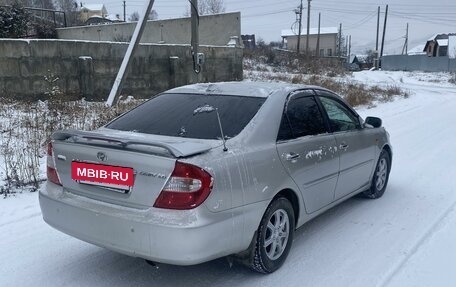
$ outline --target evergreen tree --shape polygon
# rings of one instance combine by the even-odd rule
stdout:
[[[19,38],[27,35],[29,15],[22,5],[17,2],[14,2],[11,7],[0,7],[0,38]]]

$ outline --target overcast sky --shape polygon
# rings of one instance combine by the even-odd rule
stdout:
[[[409,25],[409,49],[418,45],[434,34],[441,33],[456,32],[456,0],[393,0],[389,1],[377,0],[350,0],[346,1],[330,0],[311,0],[311,27],[318,27],[318,13],[321,12],[322,22],[322,27],[335,27],[342,23],[343,34],[352,36],[352,51],[358,54],[375,47],[377,16],[377,7],[381,5],[381,19],[380,30],[383,26],[385,5],[389,4],[388,19],[386,33],[385,52],[390,54],[401,53],[404,44],[407,21]],[[241,11],[242,34],[255,34],[257,39],[261,37],[266,41],[281,41],[280,33],[282,29],[289,29],[296,20],[294,9],[300,5],[300,0],[225,0],[226,12]],[[189,4],[188,0],[156,0],[153,8],[157,11],[160,19],[182,17]],[[82,2],[87,4],[104,3],[109,14],[119,14],[123,15],[122,0],[86,0]],[[147,0],[126,0],[127,10],[127,15],[137,11],[141,12],[144,8]],[[307,0],[304,0],[303,24],[305,28],[307,19]]]

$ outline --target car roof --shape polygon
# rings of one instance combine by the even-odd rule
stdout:
[[[286,95],[295,90],[310,88],[315,88],[322,89],[322,88],[314,86],[291,84],[287,83],[265,82],[254,82],[245,81],[241,82],[230,82],[208,83],[202,83],[189,85],[176,88],[166,91],[166,93],[180,93],[203,94],[233,95],[238,96],[260,97],[265,98],[274,93],[278,92],[284,95]]]

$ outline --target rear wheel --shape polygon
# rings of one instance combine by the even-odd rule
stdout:
[[[389,177],[391,159],[387,151],[382,150],[373,176],[371,185],[370,189],[362,193],[363,196],[369,198],[373,199],[380,198],[384,193],[386,189]]]
[[[271,273],[281,267],[287,257],[292,244],[295,226],[295,222],[294,213],[292,205],[288,199],[281,197],[271,202],[262,219],[257,233],[256,234],[256,241],[253,247],[255,251],[251,253],[250,268],[261,273]]]

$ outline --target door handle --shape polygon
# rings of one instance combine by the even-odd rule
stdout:
[[[288,153],[283,154],[283,157],[288,161],[292,161],[297,159],[300,158],[300,155],[296,153],[292,152]]]
[[[340,144],[339,149],[346,150],[348,148],[348,144],[347,144],[344,142]]]

